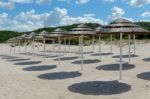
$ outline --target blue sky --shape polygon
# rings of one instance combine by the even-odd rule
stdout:
[[[150,21],[150,0],[0,0],[0,30],[4,30],[23,31],[29,31],[44,27],[55,26],[59,26],[72,24],[77,23],[85,23],[90,22],[103,24],[104,25],[117,18],[122,17],[128,19],[132,21],[140,21],[144,20],[146,21]]]

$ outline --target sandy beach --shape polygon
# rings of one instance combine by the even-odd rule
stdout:
[[[27,54],[24,53],[24,47],[21,47],[21,54],[18,54],[19,46],[15,50],[16,53],[14,55],[14,48],[10,54],[10,47],[6,44],[0,44],[0,99],[150,99],[150,51],[149,53],[150,47],[150,43],[140,43],[136,45],[136,55],[131,58],[131,62],[127,64],[128,60],[128,47],[127,45],[123,47],[123,55],[125,55],[123,59],[125,62],[123,68],[123,79],[119,82],[119,72],[118,68],[119,60],[119,47],[113,44],[113,53],[110,53],[110,45],[102,44],[102,59],[100,62],[98,51],[98,45],[95,45],[95,51],[96,52],[92,53],[92,46],[85,46],[84,49],[85,54],[84,55],[85,62],[83,71],[81,71],[80,61],[79,54],[74,52],[78,52],[78,46],[71,46],[71,53],[61,53],[61,62],[58,66],[58,55],[57,48],[54,49],[52,45],[46,45],[46,57],[45,62],[43,57],[42,46],[41,47],[39,53],[36,47],[34,53],[29,45],[27,48]],[[64,51],[66,47],[62,46],[62,50]],[[67,45],[66,49],[68,50],[69,48]],[[133,52],[133,45],[132,48],[132,52]]]

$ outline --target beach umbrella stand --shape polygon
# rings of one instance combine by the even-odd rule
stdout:
[[[135,48],[136,50],[136,45],[135,34],[133,35],[134,47],[134,55],[136,55],[136,51]]]
[[[129,43],[128,41],[129,47],[129,63],[131,60],[131,35],[130,34],[128,35]]]
[[[122,61],[123,63],[122,58],[122,46],[123,48],[122,43],[122,35],[124,34],[120,33],[120,80],[122,80]]]
[[[71,44],[70,37],[68,38],[69,42],[69,51],[70,53],[70,48]]]
[[[90,36],[88,35],[93,36],[93,41],[91,42],[94,42],[94,36],[96,33],[96,32],[86,26],[84,25],[86,24],[79,24],[78,26],[72,29],[68,32],[67,33],[66,35],[74,36],[78,36],[79,38],[79,50],[81,61],[81,66],[80,64],[81,68],[82,72],[83,70],[84,60],[84,56],[83,53],[84,55],[83,49],[83,45],[84,47],[83,42],[83,37],[86,36]],[[92,45],[94,46],[94,44]],[[92,48],[94,49],[94,47]]]
[[[45,40],[46,42],[45,37],[43,37],[43,54],[44,60],[45,62],[46,54],[46,47],[45,42]]]
[[[99,59],[101,60],[102,59],[101,54],[101,36],[99,34]]]
[[[129,42],[129,55],[128,59],[129,57],[129,63],[131,60],[130,61],[131,56],[131,52],[130,49],[131,51],[130,39],[131,39],[130,35],[133,34],[134,46],[134,55],[135,53],[135,34],[137,34],[150,33],[150,32],[144,29],[128,20],[120,18],[119,18],[115,20],[106,26],[101,29],[98,33],[99,34],[103,34],[101,33],[108,34],[115,34],[115,35],[117,34],[118,35],[119,33],[120,37],[120,59],[119,63],[120,65],[120,69],[119,73],[120,72],[119,76],[119,80],[122,80],[122,65],[123,61],[122,52],[122,46],[123,48],[122,44],[122,41],[123,35],[128,35],[129,40],[128,44]]]
[[[93,54],[95,50],[95,38],[93,34],[92,46],[93,46]]]
[[[58,37],[58,58],[59,60],[58,63],[60,67],[61,55],[61,39],[62,38]]]
[[[112,33],[110,36],[110,42],[111,44],[110,49],[111,54],[112,52]]]

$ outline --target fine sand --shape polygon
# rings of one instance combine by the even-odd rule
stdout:
[[[80,56],[78,50],[78,46],[71,46],[70,54],[65,52],[65,46],[62,46],[61,61],[59,66],[58,61],[58,56],[57,47],[53,48],[53,45],[46,45],[46,49],[47,51],[45,55],[45,62],[43,57],[42,46],[40,48],[40,53],[36,47],[34,53],[29,45],[27,48],[28,53],[24,54],[24,47],[20,47],[21,54],[18,54],[19,48],[18,46],[15,50],[15,55],[14,52],[13,47],[11,53],[9,45],[5,44],[0,44],[0,99],[150,99],[150,43],[136,44],[136,55],[133,55],[129,64],[128,62],[128,46],[123,47],[124,60],[123,69],[123,77],[121,81],[119,79],[119,73],[118,69],[119,67],[118,63],[119,59],[119,47],[113,44],[113,55],[110,51],[110,45],[102,45],[102,53],[101,62],[99,59],[98,49],[99,49],[98,45],[95,46],[95,51],[96,52],[92,53],[92,46],[84,46],[84,56],[85,62],[84,67],[82,72],[80,62]],[[66,50],[68,51],[69,47],[67,45]],[[133,53],[133,45],[131,49]]]

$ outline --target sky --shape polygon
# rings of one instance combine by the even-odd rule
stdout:
[[[0,0],[0,30],[22,31],[30,31],[38,29],[38,28],[59,26],[68,25],[76,23],[98,23],[104,25],[108,24],[110,22],[115,19],[120,18],[125,18],[132,21],[150,21],[150,0]]]

